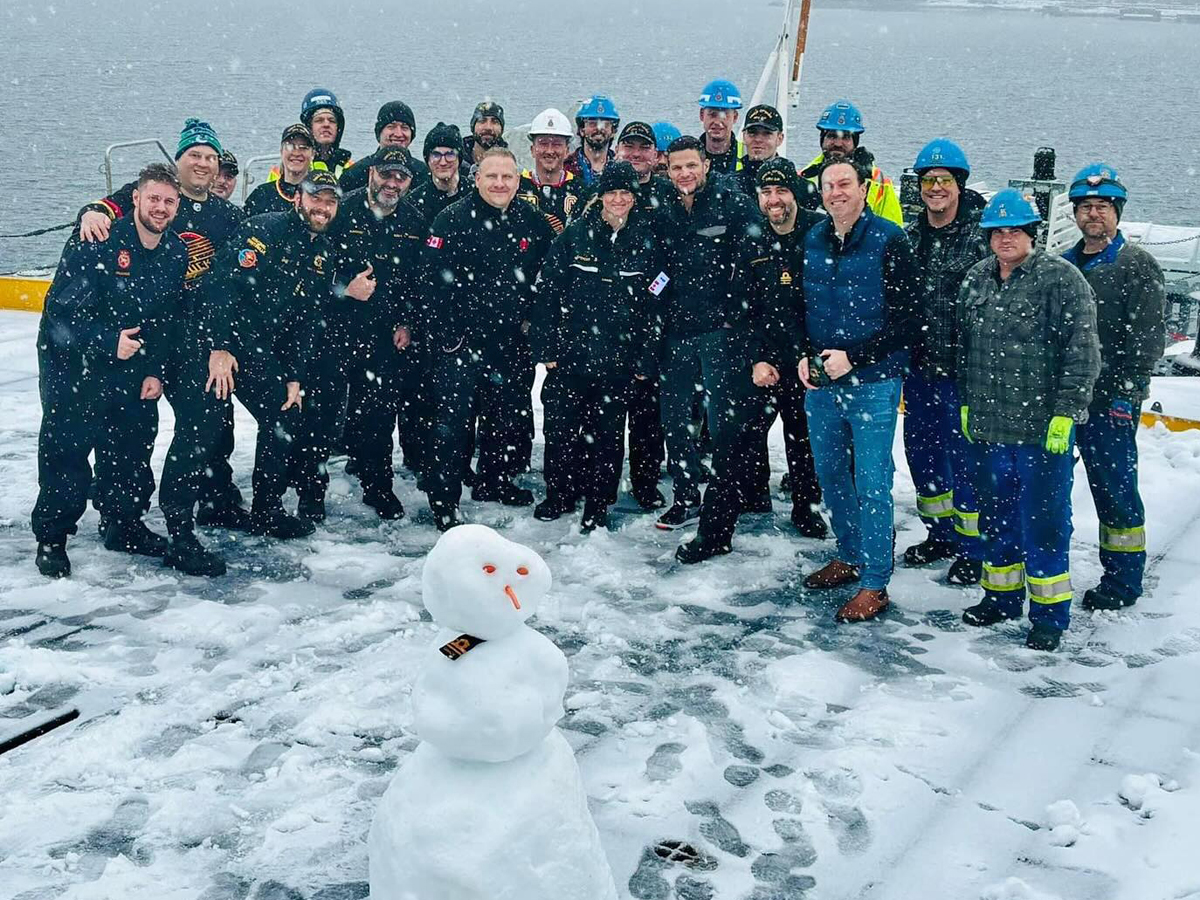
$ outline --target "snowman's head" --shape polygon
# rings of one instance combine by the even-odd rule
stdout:
[[[537,609],[552,584],[549,568],[539,555],[531,549],[506,539],[489,527],[473,524],[464,524],[446,531],[426,557],[422,577],[424,602],[435,622],[446,628],[489,640],[503,637],[517,630]]]

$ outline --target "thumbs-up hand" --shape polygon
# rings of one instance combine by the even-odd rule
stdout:
[[[376,289],[376,281],[373,274],[373,267],[369,262],[366,268],[352,279],[346,290],[346,294],[356,300],[364,302],[370,299]]]

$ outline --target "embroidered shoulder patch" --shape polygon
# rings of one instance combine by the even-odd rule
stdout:
[[[118,269],[123,270],[127,270],[131,267],[132,257],[128,249],[121,249],[118,254],[116,261]]]
[[[264,253],[268,250],[266,246],[259,238],[252,236],[246,241],[250,247],[259,252]]]
[[[430,235],[426,242],[427,246],[434,249],[442,249],[444,246],[444,239],[438,236]]]
[[[247,248],[243,248],[239,253],[238,258],[239,265],[244,268],[254,268],[257,264],[257,254],[255,250]]]

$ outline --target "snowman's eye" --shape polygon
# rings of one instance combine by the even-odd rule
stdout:
[[[528,568],[524,566],[519,566],[516,571],[519,575],[524,576],[528,576],[529,572]]]
[[[491,564],[486,564],[482,567],[484,572],[490,575],[496,573],[496,567]]]

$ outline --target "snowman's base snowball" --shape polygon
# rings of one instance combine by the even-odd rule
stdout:
[[[420,744],[397,774],[377,807],[369,838],[370,893],[372,900],[615,900],[617,894],[595,825],[587,808],[587,799],[572,749],[557,728],[536,749],[505,763],[480,763],[449,758],[427,743]]]

